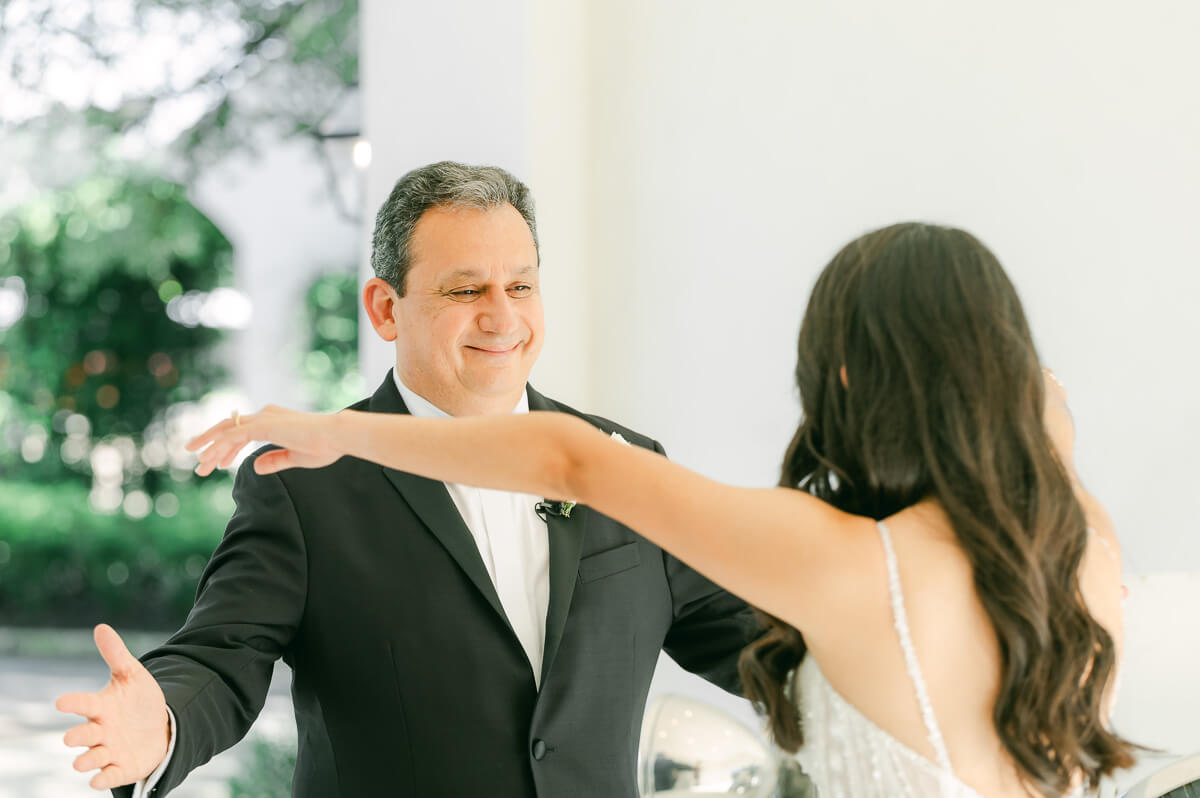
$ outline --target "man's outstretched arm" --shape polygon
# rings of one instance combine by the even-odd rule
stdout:
[[[75,762],[79,771],[101,768],[90,784],[100,790],[139,783],[162,763],[169,744],[167,705],[175,715],[177,734],[170,759],[151,793],[158,798],[177,786],[189,772],[243,738],[264,704],[274,665],[291,641],[303,611],[307,579],[306,554],[298,519],[286,487],[278,476],[255,475],[250,457],[238,473],[233,494],[238,507],[200,580],[196,602],[183,627],[161,647],[135,661],[111,629],[100,627],[96,641],[114,676],[100,693],[64,695],[58,708],[84,715],[89,721],[68,732],[65,743],[89,747]],[[129,796],[133,789],[120,789],[118,795]]]
[[[75,759],[74,768],[79,771],[100,770],[89,782],[94,789],[107,789],[143,780],[154,771],[167,753],[170,741],[170,722],[163,692],[149,671],[133,657],[112,627],[102,624],[95,628],[94,637],[97,648],[110,670],[110,681],[98,693],[73,693],[59,697],[55,707],[61,711],[86,717],[86,722],[70,729],[64,736],[65,744],[73,747],[86,746],[87,750]]]

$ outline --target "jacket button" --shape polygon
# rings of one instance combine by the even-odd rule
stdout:
[[[547,750],[547,745],[542,739],[535,739],[532,746],[532,754],[535,760],[541,761],[545,757]]]

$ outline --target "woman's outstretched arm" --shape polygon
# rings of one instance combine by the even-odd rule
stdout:
[[[189,450],[202,449],[198,474],[229,465],[243,446],[254,440],[272,441],[284,448],[259,455],[254,466],[261,474],[292,467],[322,467],[346,454],[438,480],[575,501],[591,507],[629,526],[727,589],[768,612],[802,629],[829,609],[816,600],[836,581],[839,590],[853,590],[850,566],[872,556],[878,546],[871,521],[846,514],[803,492],[781,488],[755,489],[730,486],[699,475],[655,453],[616,441],[579,419],[557,413],[534,412],[527,415],[436,419],[345,411],[330,416],[268,408],[258,414],[221,422],[189,443]]]

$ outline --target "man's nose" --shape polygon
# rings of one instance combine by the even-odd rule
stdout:
[[[489,292],[480,302],[478,321],[479,326],[482,331],[499,335],[506,335],[515,331],[519,326],[519,317],[514,306],[514,300],[501,290],[500,292]]]

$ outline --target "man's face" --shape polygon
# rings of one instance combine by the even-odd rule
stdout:
[[[454,415],[510,412],[524,390],[528,375],[541,350],[544,325],[536,249],[529,227],[516,209],[508,204],[488,210],[438,206],[425,212],[416,224],[410,243],[411,266],[406,279],[406,293],[394,303],[398,375],[407,386],[442,409]]]

